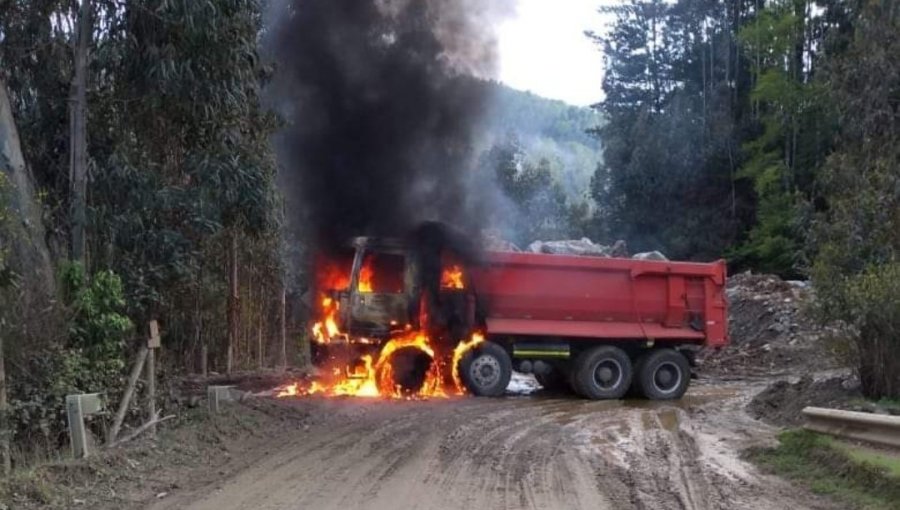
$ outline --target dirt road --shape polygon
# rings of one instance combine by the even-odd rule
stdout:
[[[467,398],[421,402],[373,402],[360,399],[334,400],[301,399],[284,404],[308,409],[315,421],[298,427],[288,440],[261,451],[241,470],[216,484],[169,495],[149,508],[209,510],[342,509],[604,509],[803,509],[834,508],[828,503],[773,477],[765,476],[737,458],[739,449],[772,433],[741,411],[748,392],[746,385],[697,385],[678,403],[635,401],[592,402],[569,398],[535,395],[488,399]]]

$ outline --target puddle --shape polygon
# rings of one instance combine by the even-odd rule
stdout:
[[[679,415],[676,409],[666,409],[657,413],[657,419],[662,428],[670,432],[673,432],[677,430],[679,423]]]

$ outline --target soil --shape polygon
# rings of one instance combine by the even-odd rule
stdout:
[[[99,449],[99,453],[85,460],[61,460],[43,463],[30,469],[16,471],[10,478],[0,481],[0,509],[62,509],[81,508],[106,509],[139,508],[149,501],[185,487],[212,482],[220,477],[229,475],[263,456],[272,443],[272,438],[287,434],[307,424],[309,418],[303,410],[256,398],[224,409],[221,414],[210,416],[204,407],[177,409],[177,418],[162,424],[156,439],[146,435],[114,449]]]
[[[202,407],[182,412],[179,423],[165,425],[157,439],[144,438],[89,459],[51,464],[7,483],[8,508],[123,508],[219,510],[243,509],[264,510],[301,508],[438,509],[472,508],[611,509],[683,508],[688,509],[832,509],[838,506],[775,477],[762,473],[739,457],[747,447],[771,444],[778,429],[750,417],[743,409],[764,383],[745,381],[697,381],[682,400],[671,402],[638,400],[590,401],[543,392],[530,377],[518,376],[504,398],[458,398],[423,401],[392,401],[346,398],[275,399],[258,395],[226,406],[223,414],[210,417]]]
[[[862,398],[858,385],[851,377],[833,377],[815,381],[811,376],[806,376],[795,382],[785,380],[777,381],[755,396],[747,406],[747,410],[753,417],[781,426],[796,426],[803,423],[802,409],[809,406],[845,409],[853,409]]]
[[[729,286],[732,346],[701,357],[700,377],[681,401],[669,402],[639,400],[589,401],[544,392],[531,377],[517,375],[504,398],[456,398],[425,401],[392,401],[346,398],[271,399],[271,389],[287,379],[303,378],[305,373],[252,375],[206,380],[184,380],[167,390],[179,416],[176,423],[166,422],[156,440],[146,437],[87,460],[46,465],[0,484],[0,508],[124,508],[216,510],[314,508],[318,510],[360,508],[377,510],[498,508],[511,509],[658,509],[835,509],[841,506],[755,468],[740,456],[748,447],[774,445],[777,426],[795,424],[804,405],[849,407],[858,397],[849,378],[815,379],[800,376],[833,366],[823,341],[830,332],[808,319],[804,312],[812,293],[802,284],[785,282],[769,276],[737,275]],[[205,385],[231,383],[255,396],[227,405],[224,413],[210,417],[201,406]],[[773,383],[773,374],[794,376],[794,380]]]
[[[702,365],[702,373],[721,377],[731,376],[741,378],[752,376],[800,375],[834,369],[838,367],[831,340],[840,336],[841,330],[835,325],[823,325],[810,315],[815,295],[807,282],[785,281],[774,275],[744,273],[729,277],[726,293],[728,303],[730,344],[722,350],[703,352],[698,358]]]
[[[510,394],[500,399],[470,398],[424,401],[385,401],[305,398],[279,401],[275,404],[303,418],[274,437],[255,461],[238,460],[239,468],[214,480],[186,480],[164,497],[151,500],[147,509],[238,509],[337,508],[402,509],[506,508],[575,509],[681,508],[692,509],[759,508],[831,509],[832,504],[775,478],[760,473],[739,458],[739,450],[771,439],[774,429],[747,416],[743,409],[755,389],[742,384],[697,384],[683,400],[677,402],[621,401],[590,401],[547,395],[525,383],[525,395]]]

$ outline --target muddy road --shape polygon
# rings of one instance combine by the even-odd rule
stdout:
[[[737,457],[740,449],[772,437],[772,430],[748,417],[742,409],[752,391],[745,383],[696,384],[681,402],[616,401],[594,402],[550,395],[511,395],[501,399],[464,398],[421,402],[376,402],[363,399],[300,399],[282,403],[308,409],[312,422],[301,424],[280,440],[242,460],[246,465],[214,484],[176,492],[150,506],[154,509],[232,510],[319,509],[583,509],[802,509],[833,508],[829,503],[773,477],[763,475]]]

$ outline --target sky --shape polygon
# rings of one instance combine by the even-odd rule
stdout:
[[[517,15],[508,19],[498,29],[500,55],[500,81],[514,88],[529,91],[541,96],[562,100],[571,104],[585,106],[598,102],[602,97],[603,60],[600,49],[582,33],[586,30],[603,32],[609,18],[596,12],[604,0],[518,0]]]

